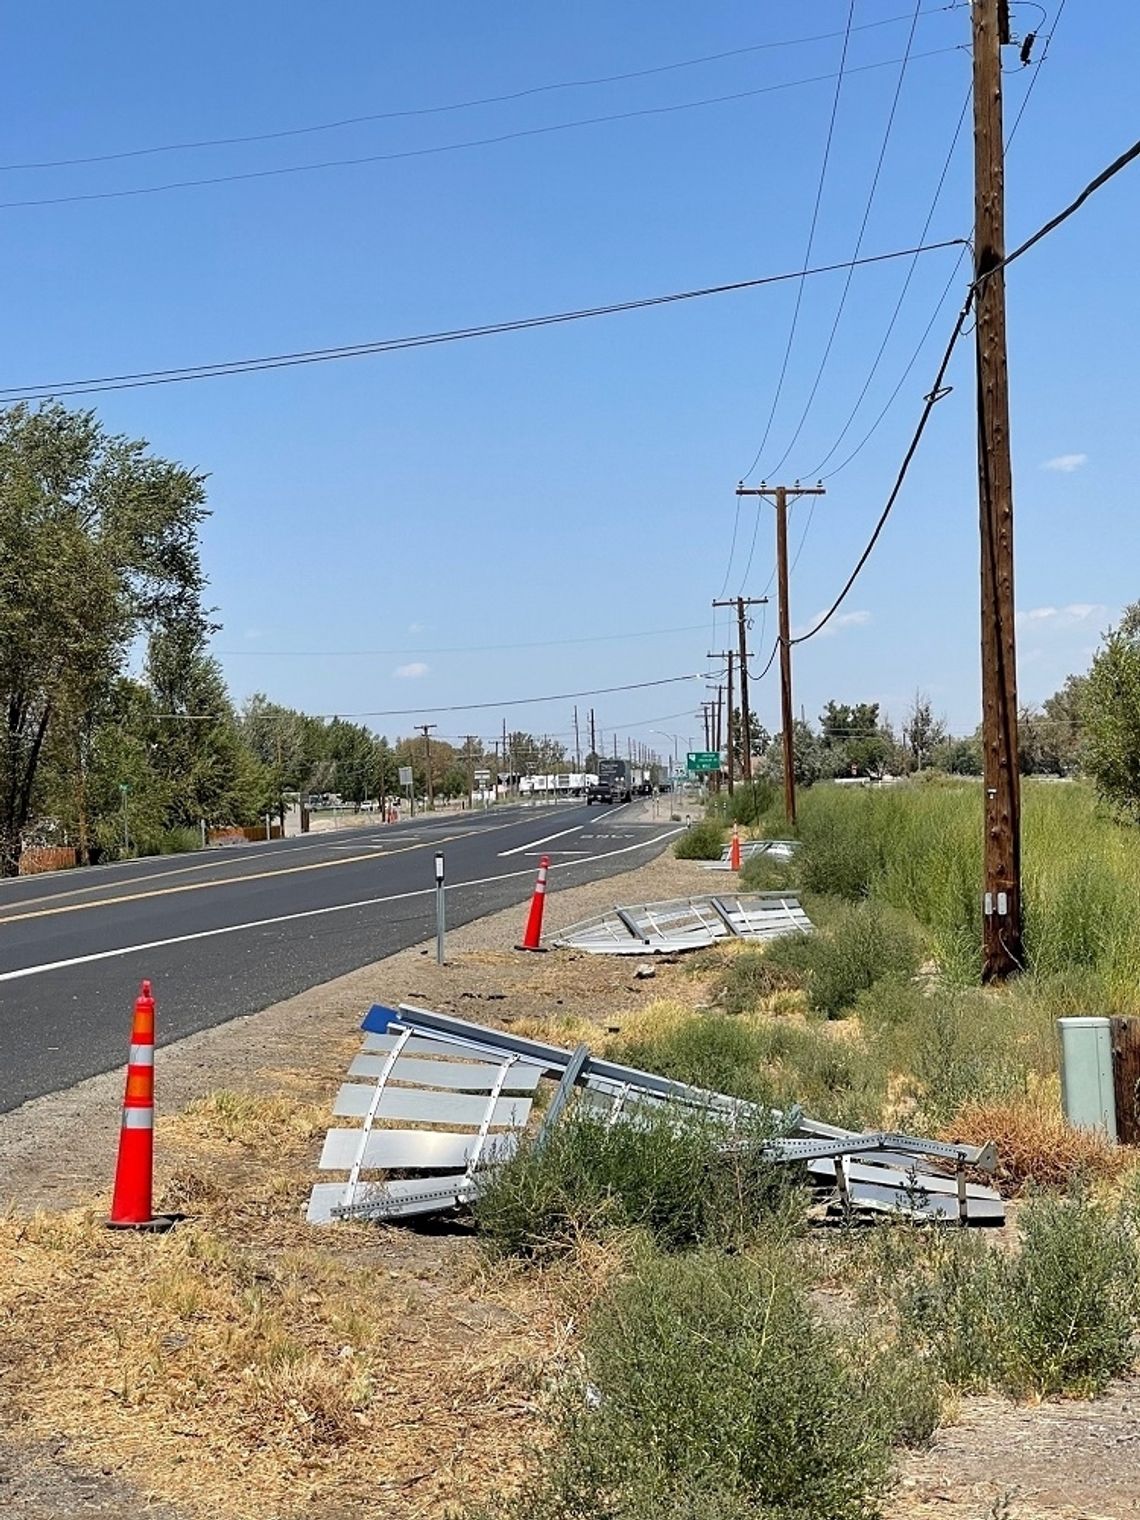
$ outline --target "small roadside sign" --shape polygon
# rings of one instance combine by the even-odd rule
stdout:
[[[720,756],[715,752],[709,752],[687,752],[687,770],[691,773],[700,773],[715,772],[720,769]]]
[[[413,784],[413,769],[409,766],[402,766],[398,768],[399,781],[400,787],[411,787]]]
[[[485,769],[479,769],[474,771],[474,780],[479,786],[486,785],[490,780],[490,772]]]

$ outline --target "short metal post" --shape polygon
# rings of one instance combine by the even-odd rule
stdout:
[[[208,845],[207,826],[204,818],[200,820],[201,842],[201,846],[204,850]]]
[[[265,818],[266,839],[267,841],[271,840],[271,814],[267,812]]]
[[[437,939],[436,952],[437,964],[441,966],[445,964],[445,865],[443,852],[436,852],[435,859]]]

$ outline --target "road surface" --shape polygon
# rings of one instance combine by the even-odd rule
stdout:
[[[624,821],[625,809],[572,805],[421,816],[405,823],[60,873],[0,882],[0,1112],[124,1063],[134,996],[143,977],[151,979],[159,1005],[159,1044],[260,1009],[427,938],[434,933],[434,853],[446,853],[448,925],[458,925],[530,897],[539,854],[551,854],[551,891],[629,869],[654,855],[679,829],[667,821],[648,824]]]

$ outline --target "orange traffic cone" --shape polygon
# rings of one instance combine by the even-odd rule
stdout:
[[[110,1228],[155,1231],[167,1230],[175,1221],[175,1216],[154,1216],[152,1212],[153,1162],[155,1004],[149,981],[144,980],[135,1003],[112,1206],[108,1224]]]
[[[545,900],[549,858],[545,855],[540,858],[539,868],[522,944],[516,947],[521,950],[541,951],[541,930]]]
[[[730,854],[730,867],[732,871],[739,872],[741,868],[741,851],[738,825],[734,823],[732,834]]]

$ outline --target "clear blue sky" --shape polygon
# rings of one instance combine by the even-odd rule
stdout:
[[[91,398],[108,424],[211,474],[204,556],[224,630],[215,641],[236,699],[258,689],[312,711],[358,713],[594,688],[699,671],[728,634],[708,608],[725,584],[737,482],[759,448],[789,333],[794,284],[591,322],[384,357]],[[614,82],[263,142],[0,173],[0,202],[78,195],[429,147],[751,91],[744,98],[447,152],[124,198],[0,208],[0,387],[211,361],[496,321],[795,269],[803,263],[842,40],[836,35]],[[411,111],[843,30],[847,0],[800,6],[589,0],[570,6],[246,3],[242,5],[64,4],[9,9],[5,31],[3,163],[14,165],[289,129],[373,113]],[[1010,342],[1023,698],[1038,701],[1087,661],[1099,631],[1137,591],[1134,394],[1138,172],[1132,169],[1010,274]],[[795,700],[813,717],[827,699],[880,701],[896,718],[919,685],[960,731],[977,722],[977,532],[970,344],[965,344],[896,513],[834,631],[797,651]],[[1011,245],[1056,209],[1133,139],[1140,10],[1124,1],[1069,2],[1008,158],[1008,228]],[[862,248],[871,254],[917,241],[969,82],[968,9],[925,1]],[[911,0],[858,0],[812,262],[851,257],[910,27]],[[792,584],[793,623],[801,627],[830,602],[867,537],[912,428],[964,287],[964,267],[886,422],[819,503]],[[845,423],[906,275],[903,262],[856,272],[815,402],[781,476],[809,475]],[[791,439],[819,366],[845,277],[808,280],[779,408],[756,477],[770,474]],[[863,434],[900,377],[951,273],[955,250],[922,257],[880,369],[837,461]],[[652,727],[695,737],[696,683],[595,699],[599,722],[665,746]],[[726,590],[761,595],[771,571],[774,527],[767,508],[745,576],[756,506],[745,506]],[[566,734],[571,703],[437,718],[440,734],[495,733],[500,722]],[[968,122],[930,228],[931,240],[967,233],[972,216]],[[1007,124],[1033,76],[1008,53]],[[761,719],[777,727],[775,672],[758,689]],[[648,630],[688,630],[604,642],[534,644]],[[1040,23],[1038,7],[1013,4],[1018,33]],[[770,647],[775,616],[758,615],[754,647]],[[375,719],[378,731],[408,732],[411,717]]]

